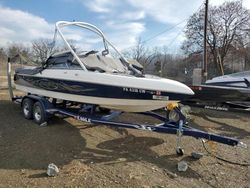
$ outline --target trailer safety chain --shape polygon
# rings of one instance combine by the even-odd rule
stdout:
[[[226,159],[214,154],[213,152],[209,151],[210,150],[206,147],[204,139],[201,139],[201,140],[203,147],[208,154],[213,157],[219,160],[229,163],[234,165],[245,166],[250,166],[250,163],[240,163],[228,160],[229,159]]]

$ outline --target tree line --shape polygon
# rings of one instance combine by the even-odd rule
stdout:
[[[243,7],[242,0],[226,2],[219,6],[209,6],[208,19],[207,37],[206,41],[208,49],[208,74],[209,78],[215,76],[232,72],[241,71],[250,69],[250,10]],[[136,60],[142,64],[144,68],[144,72],[161,76],[173,78],[185,82],[191,82],[192,73],[193,69],[201,66],[203,54],[203,48],[204,12],[204,7],[202,9],[192,15],[188,21],[184,32],[186,39],[182,44],[180,53],[176,55],[169,53],[168,46],[158,47],[151,49],[147,48],[144,42],[139,38],[135,46],[123,52],[124,56]],[[64,47],[58,48],[52,48],[50,39],[39,39],[34,41],[33,41],[30,47],[14,43],[5,48],[0,48],[0,58],[15,56],[18,52],[20,54],[31,62],[38,64],[45,61],[51,53],[64,49]]]

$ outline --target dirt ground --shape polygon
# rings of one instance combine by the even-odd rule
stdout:
[[[202,146],[201,141],[190,137],[183,137],[184,156],[177,156],[175,152],[176,142],[176,136],[145,131],[126,129],[116,129],[105,126],[94,126],[74,120],[70,118],[66,119],[53,118],[47,127],[40,127],[33,122],[25,119],[22,115],[20,106],[9,101],[6,89],[0,89],[0,187],[93,187],[139,187],[146,188],[153,187],[157,188],[166,187],[250,187],[250,167],[230,164],[219,160],[209,155],[197,160],[192,159],[190,155],[193,151],[206,153]],[[248,114],[218,112],[200,109],[192,109],[190,124],[197,128],[220,134],[238,138],[250,146],[250,118]],[[250,149],[246,149],[219,144],[206,144],[210,149],[217,155],[229,160],[241,163],[250,163]],[[46,170],[49,163],[55,163],[60,169],[59,175],[55,177],[47,177]],[[122,118],[126,120],[149,122],[149,120],[137,115],[125,114]],[[178,172],[176,164],[180,161],[186,161],[190,168],[185,172]]]
[[[70,118],[66,119],[53,118],[47,127],[39,127],[33,122],[23,118],[20,106],[10,101],[7,94],[7,83],[5,68],[0,70],[0,188],[15,187],[116,187],[140,187],[144,188],[181,187],[250,187],[250,167],[230,164],[215,158],[207,154],[202,145],[201,141],[190,137],[183,137],[182,142],[186,153],[182,156],[177,156],[175,152],[176,142],[176,136],[145,131],[126,129],[116,129],[105,126],[95,126],[74,120]],[[238,138],[250,146],[250,114],[228,113],[193,108],[189,122],[194,127],[211,132]],[[241,163],[250,163],[250,149],[246,149],[219,144],[210,143],[205,145],[215,154],[230,161]],[[152,122],[152,120],[139,115],[126,114],[120,119],[136,122]],[[45,172],[49,163],[55,163],[59,168],[59,175],[55,177],[48,177]],[[187,172],[178,172],[177,165],[178,161],[186,161],[189,166]],[[206,155],[197,161],[190,156],[192,151],[202,152]]]

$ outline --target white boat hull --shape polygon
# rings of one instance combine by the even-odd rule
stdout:
[[[177,101],[173,101],[167,100],[169,101],[153,100],[145,100],[125,99],[105,98],[97,97],[93,97],[78,95],[62,93],[58,92],[50,91],[39,89],[18,85],[16,85],[16,89],[19,90],[29,93],[47,97],[65,100],[78,102],[83,103],[96,104],[102,107],[121,111],[130,112],[140,112],[149,111],[161,108],[166,107],[167,104],[173,102],[179,102]]]
[[[34,75],[21,74],[17,74],[15,83],[17,89],[29,93],[54,98],[84,103],[95,104],[106,108],[129,112],[143,112],[158,109],[164,107],[171,102],[177,102],[186,97],[193,95],[193,91],[185,85],[179,82],[152,76],[138,77],[115,74],[98,73],[92,72],[87,72],[80,70],[63,70],[47,69],[42,72]]]

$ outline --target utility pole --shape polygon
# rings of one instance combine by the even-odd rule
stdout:
[[[203,60],[202,72],[203,80],[206,81],[207,79],[207,27],[208,11],[208,0],[205,0],[205,13],[204,28],[204,42],[203,46],[204,44]]]

